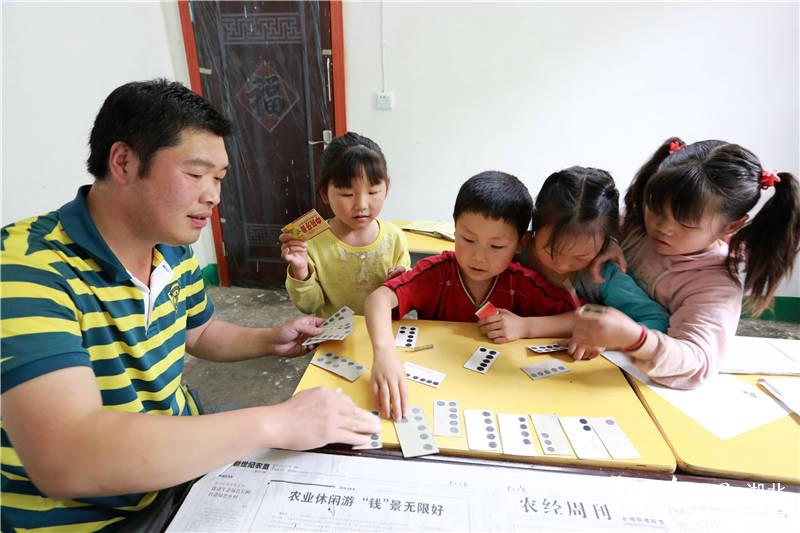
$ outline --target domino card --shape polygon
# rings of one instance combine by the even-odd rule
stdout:
[[[559,417],[559,420],[574,450],[577,457],[581,459],[609,459],[610,457],[598,435],[594,431],[587,418],[583,417]]]
[[[638,452],[617,422],[613,417],[606,417],[604,418],[588,418],[589,423],[613,459],[636,459],[640,457]]]
[[[522,367],[521,370],[533,380],[538,380],[569,372],[569,368],[565,364],[558,360],[549,360],[538,364]]]
[[[331,352],[327,352],[321,355],[316,355],[312,358],[311,363],[321,368],[329,371],[352,382],[359,378],[363,374],[368,371],[367,367],[359,363],[350,360],[340,355],[335,354]]]
[[[446,376],[445,374],[437,371],[420,366],[410,362],[404,362],[404,367],[406,371],[406,377],[411,380],[434,388],[438,388],[444,380]]]
[[[305,340],[301,345],[308,346],[332,340],[342,340],[352,333],[354,311],[346,306],[345,305],[320,325],[323,333]]]
[[[396,431],[403,455],[407,458],[420,456],[438,453],[439,451],[435,443],[421,407],[417,406],[413,406],[410,410],[409,416],[394,422]]]
[[[543,451],[544,455],[550,455],[573,456],[573,451],[558,419],[557,415],[553,414],[531,414],[533,425]]]
[[[479,346],[473,353],[464,365],[464,368],[478,372],[482,374],[486,374],[490,368],[501,354],[496,350],[482,346]]]
[[[361,445],[353,446],[352,450],[377,449],[382,448],[382,441],[381,436],[378,432],[378,434],[372,434],[368,443]],[[381,418],[378,411],[374,410],[370,412],[375,416]]]
[[[339,327],[352,329],[352,323],[355,312],[347,306],[343,306],[332,315],[325,320],[320,326],[321,329],[329,329],[335,327]]]
[[[305,241],[309,240],[323,232],[329,228],[328,224],[315,209],[312,209],[288,224],[280,230],[284,233],[291,233],[295,239]]]
[[[464,417],[469,448],[473,450],[497,453],[502,453],[503,450],[493,413],[485,409],[474,409],[470,410],[464,410]]]
[[[492,316],[498,314],[499,312],[495,306],[489,301],[488,301],[478,308],[475,313],[478,318],[483,318],[488,316]]]
[[[498,421],[504,454],[522,456],[537,456],[536,449],[533,439],[531,425],[526,414],[518,414],[498,413],[497,417]]]
[[[547,344],[543,345],[531,345],[526,348],[538,354],[558,352],[567,350],[567,347],[559,344]]]
[[[416,347],[416,342],[419,329],[417,326],[412,326],[400,325],[395,341],[395,346],[399,347],[412,348]]]
[[[460,404],[458,400],[436,400],[434,403],[434,435],[439,436],[444,436],[457,437],[462,436],[460,416]]]

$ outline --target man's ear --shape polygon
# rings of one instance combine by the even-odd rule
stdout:
[[[111,145],[108,159],[109,177],[114,181],[122,185],[128,184],[138,171],[138,161],[130,146],[120,140]]]
[[[749,218],[749,214],[746,214],[734,221],[729,223],[723,227],[723,235],[731,235],[741,229],[745,225]]]
[[[519,253],[523,248],[527,248],[531,238],[531,233],[527,231],[526,231],[520,239],[518,244],[517,246],[516,253]]]

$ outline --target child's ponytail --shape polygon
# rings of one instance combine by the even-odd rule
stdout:
[[[765,203],[750,223],[734,234],[730,243],[729,270],[734,276],[740,263],[744,265],[745,278],[744,287],[745,293],[749,295],[748,306],[756,317],[769,307],[775,292],[782,278],[791,272],[794,262],[800,251],[800,187],[796,178],[792,174],[782,172],[776,175],[779,181],[775,180],[775,174],[763,170],[760,182],[763,189],[774,184],[775,190],[774,195]]]

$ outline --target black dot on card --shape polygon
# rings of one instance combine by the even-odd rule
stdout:
[[[316,360],[319,362],[321,362],[325,360],[325,358],[323,357],[321,357]]]
[[[544,438],[549,438],[549,435],[550,434],[542,432],[544,433],[541,433],[541,436]]]
[[[566,370],[565,367],[561,366],[559,366],[558,369],[559,370],[563,371]]]
[[[544,442],[546,445],[551,445],[552,443],[552,441],[546,439]]]
[[[400,332],[405,332],[406,328],[405,326],[401,326],[399,329]]]
[[[456,404],[456,402],[455,401],[451,401],[449,402],[448,402],[450,406],[455,406]]]
[[[491,415],[491,413],[487,411],[482,412],[482,414],[484,417],[490,417]]]
[[[380,446],[379,442],[373,441],[369,444],[374,448],[376,448]]]
[[[416,326],[411,326],[413,327],[408,328],[412,331],[416,332],[417,328]]]
[[[543,372],[539,371],[539,372],[535,374],[538,376],[542,376],[544,375]]]
[[[450,430],[451,433],[458,433],[459,431],[457,427],[451,427]]]
[[[355,364],[354,362],[350,361],[347,363],[349,367],[350,366],[351,366]]]
[[[588,422],[589,421],[585,418],[580,418],[579,421],[581,424],[587,424]]]
[[[494,350],[490,350],[489,353],[490,356],[492,356],[496,355],[497,352]]]
[[[486,428],[485,428],[487,432],[491,432],[490,433],[495,431],[495,428],[493,426],[489,425],[490,426],[486,426]]]
[[[485,418],[484,421],[484,423],[488,424],[492,424],[493,421],[492,418]]]
[[[443,401],[437,401],[437,405],[442,406],[446,405],[445,404],[445,402]]]
[[[423,419],[423,417],[418,415],[419,416],[415,416],[415,420],[420,421],[424,420]]]
[[[591,431],[591,427],[587,425],[582,426],[582,430],[583,429],[586,431]]]
[[[527,445],[529,445],[531,444],[531,440],[527,438],[525,438],[524,440],[523,438],[523,443]]]
[[[497,448],[498,444],[495,442],[489,442],[489,447],[495,449],[493,448]]]
[[[420,431],[424,431],[426,430],[426,426],[424,425],[419,425],[417,429]]]
[[[436,386],[440,385],[438,384],[440,383],[436,381],[435,380],[432,384]]]
[[[430,384],[432,383],[432,380],[427,379],[423,379],[424,382]]]
[[[421,433],[419,436],[420,439],[426,440],[430,437],[425,433]]]
[[[496,438],[496,436],[492,433],[490,433],[486,435],[487,439],[491,440],[495,440]]]
[[[527,429],[527,424],[523,423],[519,425],[520,429],[525,430]]]
[[[491,363],[491,358],[487,358],[482,361],[482,365],[483,364],[489,365],[487,364]]]
[[[555,452],[555,448],[551,447],[549,447],[546,449],[550,452]]]
[[[341,365],[337,364],[333,364],[332,366],[333,368],[337,368]]]
[[[526,422],[526,421],[525,417],[518,417],[518,421],[521,422]]]
[[[452,413],[457,413],[458,409],[454,407],[450,407],[452,408],[449,408],[449,412]]]
[[[412,345],[412,343],[410,342],[406,342],[405,346],[407,347],[411,347]]]
[[[355,367],[357,368],[355,369],[360,370],[364,368],[360,365],[359,365]]]
[[[331,356],[334,354],[330,352],[326,352],[324,355],[327,357],[327,356]]]
[[[528,431],[522,431],[521,434],[523,437],[527,437],[531,435],[530,434]]]
[[[484,352],[488,351],[487,350],[486,348],[482,347],[481,348],[480,346],[479,351]]]
[[[606,422],[606,424],[610,425],[614,425],[614,420],[612,419],[608,419],[604,422]]]
[[[372,414],[376,416],[379,416],[379,411],[375,410],[370,411],[371,413]]]
[[[333,355],[333,359],[335,360],[340,358],[339,357],[338,355]]]
[[[410,377],[412,376],[408,373],[406,373],[406,376],[407,378]]]
[[[484,370],[488,367],[483,363],[480,363],[477,368],[480,370]]]
[[[494,357],[491,353],[489,354],[487,354],[486,358],[483,360],[492,360]]]
[[[414,375],[412,379],[415,379],[416,380],[420,378],[416,375]]]
[[[546,374],[550,374],[550,370],[549,369],[545,369],[544,372]]]
[[[427,443],[422,447],[426,450],[432,450],[433,448],[433,446],[431,444]]]
[[[377,440],[379,439],[379,435],[375,434],[372,434],[370,438],[373,440]]]
[[[449,425],[456,426],[458,425],[458,421],[456,420],[451,420]]]

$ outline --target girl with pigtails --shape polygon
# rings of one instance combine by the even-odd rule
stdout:
[[[789,173],[765,169],[753,153],[738,145],[717,140],[707,140],[687,145],[677,138],[670,138],[662,144],[638,172],[625,196],[626,213],[622,227],[622,247],[629,271],[651,297],[668,309],[671,315],[667,333],[647,329],[613,308],[593,305],[584,306],[577,315],[571,344],[620,348],[656,382],[675,388],[694,388],[716,374],[727,347],[736,331],[744,294],[750,311],[757,316],[770,306],[780,281],[789,274],[800,250],[800,195],[797,178]],[[596,269],[615,255],[613,250],[594,259]],[[752,217],[749,213],[766,193],[772,195]]]

